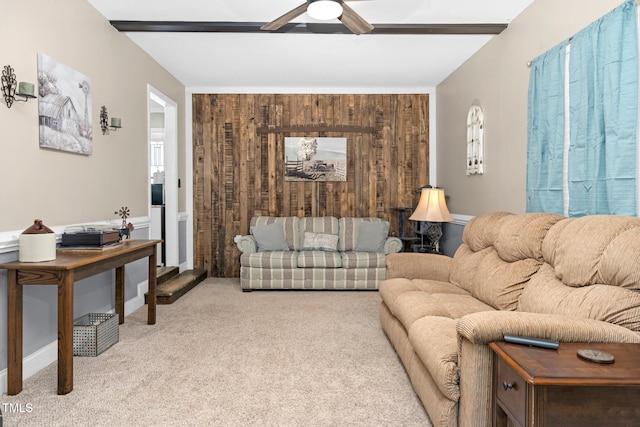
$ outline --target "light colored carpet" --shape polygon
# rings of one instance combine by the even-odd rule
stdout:
[[[98,357],[74,357],[74,390],[64,397],[56,394],[57,370],[56,362],[25,381],[23,392],[16,396],[1,395],[0,403],[21,404],[22,408],[32,407],[32,412],[4,413],[4,426],[305,426],[431,426],[430,422],[396,355],[381,329],[378,312],[380,298],[377,292],[303,291],[257,291],[243,294],[236,279],[207,279],[172,305],[159,305],[156,326],[146,325],[146,306],[127,317],[120,329],[120,341]]]

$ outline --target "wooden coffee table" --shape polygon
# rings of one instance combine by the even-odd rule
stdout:
[[[506,426],[509,419],[517,426],[560,426],[564,427],[579,426],[621,426],[640,425],[640,344],[609,344],[561,343],[557,351],[501,342],[493,342],[488,345],[494,351],[493,403],[493,426]],[[600,350],[612,354],[616,361],[611,364],[602,364],[583,360],[577,356],[577,350],[586,348]]]

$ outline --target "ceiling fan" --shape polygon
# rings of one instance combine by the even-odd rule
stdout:
[[[261,30],[272,31],[277,31],[292,20],[306,12],[315,18],[324,20],[337,18],[352,32],[357,35],[364,34],[372,31],[374,27],[348,6],[344,2],[353,0],[306,0],[306,2],[297,7],[274,20],[260,27]]]

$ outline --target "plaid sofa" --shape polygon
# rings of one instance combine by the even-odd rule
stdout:
[[[378,218],[374,218],[296,217],[278,217],[258,216],[251,219],[252,235],[236,236],[235,242],[242,254],[240,260],[240,272],[241,286],[243,290],[258,289],[378,289],[378,284],[386,278],[386,254],[399,252],[403,246],[399,238],[380,234],[380,248],[367,248],[361,251],[363,239],[369,238],[359,231],[370,233],[371,224],[362,227],[362,223],[377,223],[383,230],[385,225],[388,232],[388,223]],[[264,250],[260,248],[260,243],[254,234],[255,228],[272,224],[281,224],[286,244],[279,250],[268,249]],[[333,238],[334,247],[315,247],[309,243],[311,237],[318,236]]]

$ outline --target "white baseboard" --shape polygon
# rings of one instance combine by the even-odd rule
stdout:
[[[23,381],[45,368],[52,363],[57,361],[58,351],[58,344],[57,340],[39,349],[27,356],[23,358]],[[129,315],[140,308],[145,305],[144,295],[148,290],[148,281],[145,280],[137,285],[137,295],[125,302],[125,316]],[[0,372],[0,396],[8,391],[8,379],[7,368]],[[109,310],[110,314],[116,310]]]
[[[145,305],[144,295],[148,290],[148,281],[145,280],[137,285],[137,295],[129,300],[125,301],[125,316],[126,316],[134,312],[140,308]]]
[[[57,346],[57,340],[41,348],[23,359],[23,380],[25,380],[57,360],[58,344]],[[0,394],[6,393],[8,389],[7,380],[7,369],[0,371]]]

